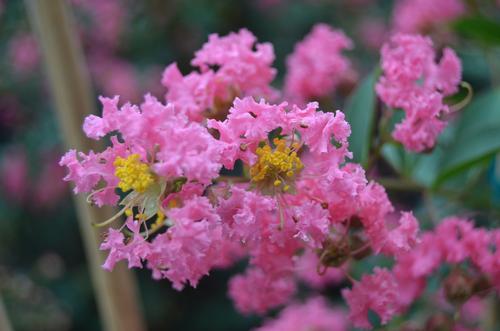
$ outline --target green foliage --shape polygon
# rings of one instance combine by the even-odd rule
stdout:
[[[487,18],[483,16],[473,16],[462,18],[454,22],[453,27],[456,32],[462,36],[471,40],[482,43],[486,45],[500,45],[500,23]]]
[[[442,163],[441,170],[438,175],[436,185],[441,183],[452,176],[458,175],[469,168],[475,166],[491,159],[496,152],[500,151],[500,89],[495,89],[475,97],[470,105],[461,114],[453,140],[446,149],[442,157]]]
[[[372,138],[375,114],[376,97],[374,87],[379,75],[378,70],[375,70],[363,80],[352,94],[348,100],[345,109],[346,117],[351,126],[352,133],[349,139],[350,149],[353,153],[354,157],[354,162],[358,162],[366,166],[370,149],[370,145],[373,139]]]

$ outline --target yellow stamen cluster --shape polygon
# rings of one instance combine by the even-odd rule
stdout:
[[[275,146],[274,150],[267,144],[262,147],[257,148],[256,153],[258,157],[257,161],[250,169],[250,174],[252,181],[260,185],[268,186],[271,185],[277,188],[281,188],[285,192],[289,190],[291,186],[286,182],[290,182],[296,175],[298,175],[303,167],[303,165],[300,159],[297,155],[297,151],[300,146],[295,142],[291,147],[287,146],[286,141],[282,139],[275,138],[273,142]]]
[[[124,192],[131,190],[142,193],[154,182],[154,178],[147,164],[140,161],[140,156],[137,154],[130,154],[127,158],[117,157],[114,162],[115,170],[115,176],[121,179],[117,186]]]

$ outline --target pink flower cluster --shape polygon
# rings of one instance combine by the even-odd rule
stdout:
[[[221,37],[216,34],[210,35],[207,43],[196,53],[194,58],[190,63],[200,71],[194,71],[185,76],[179,71],[176,63],[169,65],[164,71],[162,83],[167,89],[166,99],[175,105],[178,110],[186,114],[191,120],[200,121],[205,117],[218,118],[224,118],[233,99],[237,96],[271,97],[276,94],[270,85],[275,76],[276,70],[270,66],[274,60],[274,53],[272,45],[268,43],[256,43],[256,38],[249,30],[242,29],[237,33],[231,33],[227,36]]]
[[[315,297],[302,304],[294,303],[285,308],[276,319],[267,321],[263,326],[254,331],[302,331],[306,330],[325,331],[344,331],[348,330],[348,324],[343,311],[337,308],[330,308],[324,298],[320,297]]]
[[[397,283],[393,275],[388,270],[384,269],[376,268],[372,275],[364,275],[361,281],[354,284],[352,290],[347,289],[343,290],[343,294],[350,308],[350,317],[356,327],[370,329],[371,325],[368,319],[368,311],[371,310],[379,315],[382,324],[386,324],[391,318],[403,309],[399,301],[400,292]]]
[[[191,62],[197,69],[183,77],[174,62],[166,68],[161,82],[167,89],[165,103],[148,94],[140,105],[128,103],[119,106],[119,97],[100,99],[103,106],[102,116],[90,115],[85,120],[83,129],[90,139],[110,139],[111,145],[103,151],[83,153],[71,149],[59,162],[69,170],[65,180],[75,182],[74,193],[88,193],[89,203],[120,206],[120,212],[98,225],[118,224],[110,228],[100,248],[109,252],[104,268],[111,270],[122,259],[131,267],[150,268],[155,279],[169,279],[178,291],[187,285],[196,286],[212,269],[229,267],[239,260],[248,260],[248,269],[230,279],[228,292],[239,312],[261,314],[289,302],[301,281],[315,290],[341,283],[352,265],[370,255],[382,254],[397,261],[393,270],[378,268],[343,291],[355,326],[369,329],[368,311],[376,313],[385,324],[417,298],[425,274],[415,275],[410,263],[422,263],[431,273],[447,254],[438,249],[430,249],[425,235],[420,243],[418,222],[411,212],[396,210],[382,185],[366,177],[363,167],[351,161],[348,140],[352,131],[342,112],[322,112],[317,102],[306,103],[309,99],[331,93],[351,69],[348,61],[339,52],[350,46],[350,39],[324,25],[317,25],[289,59],[289,71],[285,91],[288,102],[275,103],[277,92],[269,86],[276,73],[271,66],[274,56],[271,44],[261,43],[246,29],[225,36],[212,35]],[[441,116],[449,111],[442,98],[455,92],[460,78],[460,63],[453,51],[446,49],[440,62],[436,63],[431,41],[421,36],[397,35],[383,49],[382,68],[384,72],[376,91],[388,106],[405,110],[407,117],[396,129],[394,136],[412,150],[419,151],[433,147],[437,135],[445,125]],[[313,328],[321,330],[346,329],[345,318],[327,308],[323,299],[315,298],[303,305],[293,305],[285,309],[279,319],[264,326],[261,330]],[[498,244],[498,236],[470,228],[458,241],[465,240],[467,257],[455,258],[455,264],[467,258],[478,259],[479,272],[498,278],[498,254],[484,249]],[[444,225],[436,231],[454,232]],[[478,243],[487,237],[487,246]],[[477,239],[464,240],[469,234]],[[441,246],[452,242],[441,240]]]
[[[439,135],[447,124],[445,117],[449,112],[449,107],[444,103],[443,98],[458,91],[458,85],[461,80],[461,63],[454,51],[448,48],[444,49],[442,59],[436,63],[436,53],[430,38],[418,35],[396,34],[383,46],[381,64],[383,73],[378,82],[376,88],[377,94],[386,105],[394,109],[401,109],[405,112],[406,116],[402,122],[397,124],[393,133],[393,137],[408,149],[415,152],[422,152],[433,148]]]
[[[481,228],[475,228],[471,221],[454,217],[445,218],[432,232],[423,233],[421,243],[410,252],[402,254],[394,267],[393,272],[400,285],[401,290],[405,295],[400,298],[406,306],[422,294],[426,279],[438,271],[439,267],[445,264],[452,266],[452,270],[444,283],[447,299],[453,304],[457,303],[463,304],[474,295],[494,287],[500,292],[500,235],[500,231],[496,230],[489,231]],[[472,266],[466,270],[460,267],[466,264]]]
[[[12,64],[15,71],[21,74],[26,74],[34,70],[40,61],[40,55],[38,45],[33,35],[26,33],[20,33],[22,34],[15,35],[10,42],[8,51],[9,53],[9,60]]]
[[[300,43],[296,44],[294,51],[287,59],[287,74],[285,78],[284,93],[287,99],[299,104],[304,104],[309,101],[331,95],[342,81],[354,79],[355,75],[350,62],[341,52],[353,47],[352,41],[341,31],[332,29],[331,27],[325,24],[317,24],[307,36]]]
[[[112,99],[102,98],[103,117],[91,115],[85,120],[84,130],[89,138],[98,139],[111,134],[112,146],[100,153],[92,152],[85,154],[70,150],[60,162],[70,170],[65,180],[75,181],[75,193],[90,192],[89,199],[98,205],[118,203],[124,207],[120,213],[130,213],[126,225],[131,238],[112,228],[101,248],[111,251],[104,266],[110,270],[118,260],[126,259],[131,267],[140,267],[144,261],[156,278],[169,278],[178,290],[187,282],[195,286],[201,277],[217,266],[225,266],[244,256],[250,256],[250,267],[245,274],[237,276],[230,282],[229,292],[240,311],[262,313],[271,308],[283,304],[294,294],[297,277],[307,281],[311,279],[299,271],[298,263],[306,258],[325,269],[324,280],[312,279],[313,287],[339,279],[339,271],[327,271],[327,267],[340,267],[358,247],[397,256],[415,244],[418,229],[417,220],[409,213],[403,213],[395,227],[385,222],[386,216],[394,210],[382,187],[374,182],[368,183],[360,166],[355,164],[343,165],[350,154],[347,143],[350,128],[341,112],[325,113],[317,110],[317,103],[308,104],[306,108],[255,101],[251,98],[236,99],[225,121],[208,120],[208,127],[217,131],[219,139],[212,138],[207,129],[197,122],[192,122],[172,104],[164,104],[148,95],[140,106],[126,104],[118,109],[118,96]],[[238,159],[250,170],[249,184],[209,186],[218,176],[222,165],[231,170]],[[350,223],[355,217],[359,223],[356,233],[357,246],[350,242],[354,235]],[[147,234],[165,226],[167,230],[147,241]],[[116,192],[117,187],[128,194],[121,202]],[[156,218],[156,225],[150,227],[145,220]],[[279,131],[279,137],[269,141],[269,135]],[[333,256],[340,247],[344,250],[338,257]]]
[[[450,217],[443,220],[434,231],[424,233],[421,237],[421,242],[410,251],[403,253],[397,257],[396,263],[392,270],[376,268],[372,275],[364,275],[360,282],[355,283],[352,290],[344,290],[343,294],[351,310],[350,316],[355,326],[363,328],[371,328],[367,318],[369,309],[375,312],[381,317],[381,323],[386,323],[395,315],[403,312],[424,293],[427,279],[434,275],[442,273],[438,270],[445,265],[451,266],[447,276],[442,280],[444,296],[449,303],[460,307],[472,299],[484,295],[494,288],[500,292],[500,235],[498,230],[489,231],[479,228],[474,228],[472,222],[454,217]]]
[[[10,201],[27,206],[42,209],[50,209],[56,206],[67,193],[67,185],[60,180],[64,175],[64,169],[58,166],[58,153],[52,150],[48,151],[43,151],[36,162],[38,169],[35,177],[30,172],[30,165],[27,153],[20,145],[13,145],[3,153],[0,164],[0,188],[4,196]],[[56,183],[53,179],[57,179]]]
[[[397,32],[410,33],[422,33],[429,30],[436,25],[447,23],[459,17],[465,13],[465,7],[462,0],[442,0],[438,1],[428,0],[399,0],[396,4],[394,11],[393,20],[394,27]]]

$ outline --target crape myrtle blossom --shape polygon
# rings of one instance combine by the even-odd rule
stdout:
[[[438,136],[447,125],[446,116],[450,111],[449,107],[443,102],[444,97],[456,93],[461,79],[461,62],[453,50],[445,47],[440,61],[436,63],[436,53],[430,38],[418,35],[396,34],[381,49],[381,64],[383,73],[376,86],[377,94],[388,107],[395,109],[402,109],[406,115],[402,122],[397,124],[392,135],[394,139],[400,142],[408,149],[415,152],[420,152],[432,149]]]
[[[372,327],[368,319],[368,311],[371,310],[379,315],[383,325],[391,320],[391,318],[402,310],[402,306],[398,299],[399,291],[397,284],[394,277],[391,272],[385,269],[375,268],[373,275],[364,275],[360,281],[355,283],[352,289],[344,289],[342,293],[350,308],[350,318],[354,326],[365,329],[371,329]]]
[[[20,74],[25,75],[33,71],[38,65],[40,61],[40,54],[37,42],[35,38],[32,34],[28,33],[19,33],[12,38],[8,46],[8,50],[9,60],[15,72]]]
[[[204,190],[218,174],[221,167],[219,160],[223,147],[198,123],[188,121],[187,117],[181,113],[176,112],[172,104],[162,104],[152,96],[146,96],[144,102],[139,106],[128,104],[118,107],[119,98],[101,98],[103,109],[102,117],[91,115],[85,119],[84,130],[88,137],[98,140],[110,134],[112,146],[99,153],[91,151],[87,154],[71,150],[64,155],[60,163],[68,168],[69,172],[65,179],[75,182],[74,192],[90,193],[88,200],[100,206],[121,204],[121,211],[103,224],[111,223],[123,214],[127,216],[128,239],[121,231],[111,228],[101,248],[110,251],[104,267],[111,270],[117,261],[126,259],[130,267],[140,267],[145,260],[156,278],[168,277],[179,290],[187,280],[195,287],[199,278],[215,265],[223,263],[220,247],[230,247],[223,243],[220,222],[207,198],[201,196]],[[161,229],[168,224],[169,229],[150,242],[146,240],[148,235]],[[126,196],[120,200],[117,191],[123,192]]]
[[[318,257],[317,273],[324,274],[329,267],[340,267],[351,257],[356,258],[369,251],[396,256],[402,251],[408,250],[417,241],[418,223],[411,213],[402,213],[394,228],[386,223],[386,216],[394,210],[382,186],[372,182],[368,183],[360,166],[344,162],[352,155],[348,150],[347,138],[350,134],[350,128],[342,112],[326,113],[317,110],[317,103],[310,103],[304,109],[287,103],[270,104],[263,101],[257,102],[253,98],[235,99],[226,121],[208,120],[208,126],[218,132],[219,140],[224,144],[222,162],[226,168],[232,169],[237,160],[241,160],[250,176],[250,183],[228,187],[227,198],[219,199],[219,210],[225,230],[232,239],[242,241],[250,257],[250,266],[245,274],[236,276],[230,283],[229,293],[238,308],[245,313],[255,312],[261,313],[288,300],[295,290],[295,284],[292,279],[298,269],[296,264],[301,260],[295,256],[304,250],[312,250]]]
[[[353,48],[352,42],[342,31],[333,29],[326,24],[318,24],[313,27],[311,32],[300,42],[295,45],[294,51],[287,59],[287,73],[285,77],[284,93],[286,99],[298,104],[304,104],[309,101],[331,95],[341,82],[355,78],[355,74],[352,68],[349,59],[342,54],[342,51]]]
[[[500,232],[496,230],[488,231],[484,229],[474,227],[471,221],[454,217],[445,218],[434,230],[424,233],[421,237],[421,242],[411,249],[399,255],[392,270],[376,268],[372,275],[364,275],[360,281],[355,283],[352,290],[344,290],[343,294],[351,309],[350,316],[355,326],[368,329],[372,327],[367,318],[369,309],[377,313],[381,318],[382,323],[388,322],[394,315],[404,313],[424,292],[427,280],[438,273],[444,264],[450,267],[445,277],[441,277],[442,290],[447,301],[459,309],[471,299],[481,297],[491,291],[500,291],[500,253],[498,249],[500,245]]]
[[[303,331],[307,330],[324,331],[344,331],[348,330],[348,323],[345,312],[338,308],[331,308],[323,297],[314,297],[303,303],[292,303],[283,310],[276,319],[266,321],[263,326],[254,331]]]
[[[96,225],[112,225],[100,248],[109,252],[103,267],[110,270],[122,259],[131,267],[150,268],[155,279],[168,278],[179,291],[186,285],[195,287],[203,276],[215,268],[228,267],[241,258],[248,261],[247,270],[229,280],[228,292],[240,312],[262,314],[289,301],[295,293],[299,281],[316,288],[340,282],[351,264],[371,254],[384,254],[397,260],[418,242],[418,223],[412,213],[396,211],[382,186],[367,179],[362,166],[352,163],[348,143],[351,130],[342,111],[322,112],[315,101],[307,104],[272,103],[269,99],[275,92],[268,86],[276,71],[269,66],[274,58],[271,44],[257,44],[254,36],[246,30],[223,37],[212,35],[191,63],[199,69],[183,77],[174,64],[165,69],[163,82],[167,89],[166,104],[147,94],[140,105],[126,103],[119,107],[119,97],[100,99],[103,105],[102,116],[88,115],[82,127],[89,139],[110,139],[110,146],[101,152],[91,151],[86,153],[69,150],[59,163],[68,169],[66,180],[74,182],[74,193],[88,193],[88,201],[98,206],[109,205],[121,207],[116,215]],[[368,309],[373,309],[385,322],[400,308],[391,304],[393,287],[377,283],[389,276],[384,270],[365,277],[344,293],[353,301],[366,281],[388,304],[371,303],[360,311],[354,309],[350,315],[356,320]],[[233,170],[237,162],[242,164],[242,174],[231,179],[219,174],[222,168]]]
[[[179,70],[176,63],[170,64],[164,71],[162,83],[167,89],[166,100],[176,105],[177,110],[186,114],[191,120],[202,121],[205,117],[212,118],[224,118],[235,96],[249,96],[275,98],[277,93],[269,86],[276,74],[276,69],[271,67],[275,57],[273,48],[270,43],[257,43],[256,37],[249,31],[242,28],[238,33],[231,33],[226,36],[221,37],[216,34],[210,35],[208,42],[204,44],[202,48],[196,52],[191,64],[197,69],[184,76]]]
[[[436,26],[449,23],[465,13],[465,7],[462,0],[442,0],[438,1],[430,0],[399,0],[396,3],[393,15],[393,24],[396,32],[411,33],[423,33],[427,32]]]
[[[484,294],[493,289],[500,291],[500,240],[500,233],[497,229],[489,231],[481,228],[475,228],[471,221],[454,217],[450,217],[443,220],[434,231],[424,233],[420,244],[410,251],[402,254],[393,269],[393,273],[398,281],[401,292],[406,294],[400,297],[406,307],[420,296],[425,288],[426,280],[432,275],[438,272],[438,268],[444,264],[451,266],[451,270],[443,281],[443,289],[447,300],[450,304],[461,306],[477,294]]]

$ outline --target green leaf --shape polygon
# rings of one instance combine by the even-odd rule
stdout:
[[[374,70],[371,74],[364,79],[347,101],[346,109],[346,117],[351,126],[352,132],[349,141],[351,150],[354,156],[353,161],[360,163],[365,167],[368,160],[370,145],[372,139],[373,123],[375,115],[375,107],[376,101],[375,88],[375,83],[379,75],[378,70]]]
[[[472,167],[490,159],[494,154],[500,151],[500,90],[496,89],[476,97],[468,107],[463,112],[459,121],[456,133],[455,138],[443,154],[442,165],[441,170],[435,182],[435,186],[439,185],[449,178],[458,174]]]
[[[474,16],[470,17],[465,17],[458,20],[453,23],[453,27],[456,32],[462,36],[466,38],[472,39],[483,43],[487,45],[496,45],[500,44],[500,25],[499,23],[482,16]]]

